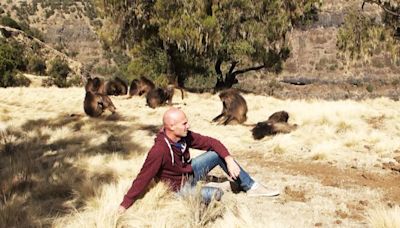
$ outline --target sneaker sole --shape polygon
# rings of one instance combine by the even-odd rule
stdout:
[[[272,197],[280,195],[280,192],[271,192],[269,193],[252,194],[248,194],[249,197],[258,197],[263,196],[268,197]]]

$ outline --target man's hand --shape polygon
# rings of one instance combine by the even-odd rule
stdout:
[[[126,210],[123,206],[119,206],[117,213],[120,215],[123,214]]]
[[[225,162],[226,160],[227,167],[229,174],[232,179],[236,180],[240,173],[240,167],[238,165],[234,160],[232,156],[228,156],[226,157],[225,158]]]

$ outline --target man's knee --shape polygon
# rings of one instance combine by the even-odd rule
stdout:
[[[219,156],[217,152],[210,150],[206,152],[208,157],[213,158],[219,158]]]

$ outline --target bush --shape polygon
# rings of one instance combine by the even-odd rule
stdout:
[[[388,52],[392,58],[393,63],[399,58],[400,42],[393,37],[393,31],[390,27],[376,22],[375,18],[366,16],[357,12],[352,12],[345,17],[345,22],[340,28],[337,35],[337,41],[336,45],[340,51],[342,55],[348,56],[351,59],[362,59],[367,60],[372,56],[377,55],[383,52]]]
[[[75,75],[69,79],[67,83],[68,87],[71,86],[83,86],[83,85],[82,81],[80,77],[76,75]]]
[[[73,50],[69,50],[71,51],[67,51],[66,54],[68,57],[75,58],[79,53],[80,52]]]
[[[216,77],[212,75],[203,76],[201,75],[195,75],[191,76],[188,76],[185,81],[185,88],[194,89],[194,88],[199,89],[211,89],[215,86],[216,82]]]
[[[23,80],[20,80],[17,76],[17,69],[23,68],[24,64],[23,61],[23,57],[22,48],[16,45],[11,45],[7,43],[6,44],[4,40],[0,40],[0,87],[19,86],[21,82],[22,85],[27,83]]]
[[[15,64],[17,70],[25,71],[26,69],[26,60],[24,56],[24,48],[21,44],[16,41],[12,41],[7,44],[11,47],[12,52],[10,56],[14,56],[12,58],[12,60]]]
[[[50,82],[48,82],[52,85],[56,85],[58,87],[68,87],[67,80],[68,75],[71,71],[71,70],[67,62],[63,59],[59,58],[55,58],[50,64],[50,68],[48,73],[50,77]]]
[[[20,24],[21,30],[23,30],[28,36],[33,37],[34,37],[42,41],[44,41],[43,35],[41,31],[35,28],[31,28],[27,23],[23,22]]]
[[[31,82],[28,78],[23,75],[16,72],[17,71],[12,71],[10,72],[5,72],[2,76],[0,80],[0,87],[5,87],[24,86],[29,86]]]
[[[38,74],[40,75],[44,75],[46,71],[46,65],[45,61],[41,58],[37,56],[31,55],[28,59],[28,67],[27,67],[29,72],[32,73]]]
[[[7,71],[2,73],[1,72],[0,85],[2,87],[9,87],[14,85],[15,84],[14,81],[15,71]]]
[[[21,30],[21,26],[14,20],[10,17],[8,16],[4,16],[0,18],[0,24],[6,26],[16,29]]]
[[[31,81],[31,80],[22,74],[21,73],[17,73],[14,77],[15,86],[16,85],[20,86],[24,86],[28,87],[30,85]]]
[[[366,90],[370,93],[372,93],[374,89],[374,86],[372,84],[368,84],[366,88]]]

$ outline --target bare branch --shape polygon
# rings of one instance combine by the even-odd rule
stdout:
[[[231,75],[238,62],[239,61],[233,61],[231,64],[231,66],[228,74]]]
[[[238,70],[232,73],[235,75],[241,74],[246,72],[251,71],[259,70],[265,67],[265,65],[259,65],[261,66],[250,67],[245,69],[239,70]]]

